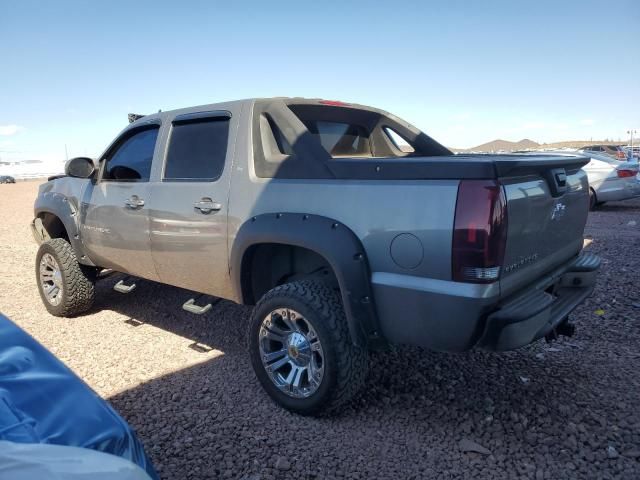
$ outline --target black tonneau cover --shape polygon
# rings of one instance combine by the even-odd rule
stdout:
[[[424,157],[387,158],[336,158],[327,162],[327,167],[337,179],[385,180],[462,179],[494,179],[503,177],[534,174],[539,174],[549,170],[563,168],[569,174],[577,170],[588,163],[591,159],[584,157],[577,157],[545,155],[491,155],[478,154],[474,155],[459,155]]]

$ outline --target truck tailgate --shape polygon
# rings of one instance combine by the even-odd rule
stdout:
[[[506,194],[508,225],[506,246],[501,277],[501,295],[506,296],[538,278],[545,273],[566,262],[580,252],[583,242],[583,233],[588,214],[589,192],[587,176],[580,167],[588,162],[588,158],[554,156],[508,156],[503,161],[496,159],[496,168]]]

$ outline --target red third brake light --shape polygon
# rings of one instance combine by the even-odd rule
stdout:
[[[617,171],[617,175],[619,178],[634,177],[638,172],[634,170],[626,169],[618,169]]]
[[[507,210],[505,193],[501,185],[494,181],[488,180],[470,180],[459,183],[454,224],[452,256],[452,276],[454,281],[477,283],[490,283],[499,279],[506,245],[507,229]]]
[[[350,104],[341,101],[333,100],[320,100],[319,103],[324,105],[335,106],[350,106]]]

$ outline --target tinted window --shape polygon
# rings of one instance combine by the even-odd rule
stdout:
[[[164,178],[168,180],[201,180],[212,181],[219,178],[223,170],[225,162],[229,129],[229,118],[210,118],[205,120],[193,121],[186,123],[174,123],[171,134],[165,167]]]
[[[153,155],[158,133],[158,126],[150,129],[137,132],[124,141],[107,159],[107,163],[103,177],[104,180],[138,182],[143,182],[149,180]]]

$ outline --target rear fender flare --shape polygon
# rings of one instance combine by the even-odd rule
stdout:
[[[367,257],[362,244],[353,231],[336,220],[322,216],[302,213],[269,213],[253,217],[241,226],[235,238],[230,257],[231,277],[236,296],[242,303],[249,303],[244,281],[247,277],[249,266],[245,255],[252,246],[270,243],[282,244],[305,248],[322,256],[332,268],[338,282],[351,337],[356,345],[362,346],[385,345],[380,333],[370,280],[371,276]]]

